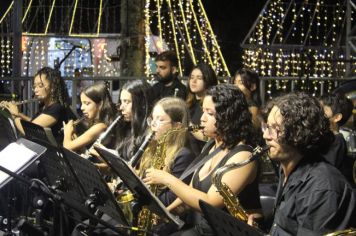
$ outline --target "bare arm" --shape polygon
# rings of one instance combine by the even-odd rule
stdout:
[[[64,124],[64,135],[63,146],[68,149],[73,151],[78,150],[84,147],[93,142],[99,137],[102,132],[104,132],[107,127],[104,123],[99,123],[92,126],[81,135],[78,137],[74,139],[72,137],[74,133],[73,122],[74,121],[71,121],[66,124]]]
[[[199,200],[203,200],[208,203],[214,206],[219,207],[223,206],[223,200],[219,193],[216,190],[215,186],[211,186],[207,193],[203,192],[192,187],[186,184],[180,180],[171,175],[166,172],[157,170],[149,169],[144,181],[148,184],[163,184],[170,188],[172,192],[174,192],[181,201],[193,208],[200,211]],[[256,176],[257,172],[257,166],[254,162],[235,170],[230,171],[223,176],[222,181],[227,184],[234,193],[237,194],[242,191],[247,184],[253,181]],[[231,157],[230,160],[225,164],[236,163],[245,160],[250,157],[251,153],[249,152],[240,152]]]

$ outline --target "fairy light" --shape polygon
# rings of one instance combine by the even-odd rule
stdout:
[[[333,5],[329,4],[325,4],[323,0],[307,1],[293,1],[290,6],[288,1],[271,0],[260,14],[259,21],[247,40],[246,44],[252,46],[245,49],[243,55],[243,64],[247,67],[257,71],[260,76],[281,77],[301,77],[294,81],[297,89],[308,89],[315,95],[319,95],[323,91],[327,90],[329,91],[335,86],[333,82],[312,80],[312,82],[306,82],[305,78],[314,77],[332,77],[336,76],[340,78],[345,75],[346,66],[344,62],[332,62],[333,60],[342,59],[345,53],[339,47],[344,25],[344,19],[346,8],[345,2],[338,2]],[[270,80],[266,82],[267,96],[271,96],[275,92],[287,90],[290,82],[283,80]],[[276,45],[270,46],[275,41],[276,43],[289,44],[300,46],[289,49]],[[313,49],[309,46],[316,46],[319,45],[323,47]]]
[[[146,0],[145,3],[144,15],[145,19],[145,67],[144,65],[145,75],[148,77],[150,74],[150,65],[149,67],[150,59],[149,51],[150,37],[150,13],[149,15],[150,0]],[[159,0],[157,0],[157,4],[159,4]],[[157,20],[160,22],[160,19]]]

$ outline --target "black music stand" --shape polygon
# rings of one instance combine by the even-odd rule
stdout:
[[[26,169],[40,157],[46,150],[46,148],[38,144],[22,138],[21,137],[18,141],[10,144],[2,151],[2,155],[6,158],[8,155],[8,160],[1,158],[3,163],[0,162],[0,165],[18,174],[22,173]],[[11,181],[12,177],[4,174],[0,178],[0,190],[4,186]],[[30,152],[25,152],[27,151],[22,149],[24,148],[28,150],[28,148]],[[13,158],[17,158],[15,163]],[[23,153],[23,155],[20,154]]]
[[[12,171],[16,175],[24,175],[24,172],[27,172],[30,166],[41,156],[45,153],[46,149],[45,147],[22,138],[8,145],[1,153],[0,167],[8,169]],[[1,205],[0,210],[0,216],[1,216],[7,219],[7,225],[1,225],[0,229],[1,228],[6,228],[7,232],[11,232],[12,228],[12,224],[14,223],[14,218],[18,211],[21,206],[17,200],[19,200],[22,204],[23,199],[19,198],[15,195],[16,191],[28,191],[27,187],[24,188],[16,182],[9,183],[14,177],[0,170],[0,189],[2,190],[0,194]],[[26,199],[26,193],[21,197]],[[7,197],[4,196],[7,191]],[[2,201],[6,201],[6,203]]]
[[[129,166],[125,160],[105,149],[94,145],[95,150],[100,154],[103,159],[109,166],[114,173],[121,178],[121,179],[138,200],[139,204],[142,206],[147,206],[149,210],[161,217],[167,221],[171,221],[177,225],[180,229],[184,223],[178,218],[174,216],[169,212],[167,211],[165,207],[162,203],[146,186],[142,181],[134,172]]]
[[[243,222],[228,214],[220,209],[214,207],[207,203],[202,200],[199,200],[199,204],[202,211],[209,224],[212,228],[217,236],[231,236],[235,235],[244,236],[260,236],[265,235],[255,228]]]
[[[11,115],[9,114],[4,110],[0,108],[0,151],[4,148],[9,144],[16,141],[17,140],[17,136],[16,129],[13,122],[11,118]]]
[[[54,137],[51,129],[47,127],[42,127],[38,125],[31,122],[27,121],[21,119],[21,123],[25,133],[25,137],[30,140],[32,140],[36,142],[39,141],[45,142],[54,146],[58,146],[58,145],[55,138]]]
[[[87,160],[75,153],[64,148],[62,150],[63,156],[71,170],[74,174],[79,182],[81,188],[83,188],[86,199],[86,203],[88,207],[93,209],[98,208],[102,212],[108,215],[113,218],[117,222],[122,225],[127,226],[128,224],[124,216],[124,214],[118,205],[106,182],[105,182],[97,168],[88,160]]]

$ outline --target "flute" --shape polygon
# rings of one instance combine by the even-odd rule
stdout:
[[[85,118],[84,116],[74,121],[73,124],[74,127],[86,119]],[[63,126],[60,130],[60,132],[63,132],[64,131],[64,127]]]

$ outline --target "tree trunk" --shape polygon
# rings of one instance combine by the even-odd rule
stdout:
[[[121,76],[144,76],[144,57],[145,53],[144,30],[144,0],[121,0],[121,36],[122,34],[121,51],[122,54],[121,59]]]

